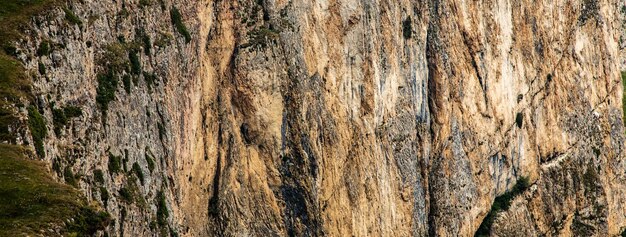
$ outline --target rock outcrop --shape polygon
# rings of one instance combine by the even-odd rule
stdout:
[[[506,207],[489,215],[488,233],[495,236],[604,236],[620,234],[626,227],[626,183],[619,38],[624,31],[620,15],[625,2],[612,0],[495,1],[261,0],[214,1],[168,0],[83,1],[74,1],[36,17],[24,40],[16,43],[17,55],[33,78],[34,104],[46,119],[49,132],[38,155],[55,169],[60,180],[69,173],[81,175],[77,185],[89,199],[99,201],[115,220],[106,231],[109,236],[157,235],[206,236],[473,236],[487,217],[497,196],[510,195]],[[529,186],[512,196],[509,192],[518,180],[528,180]],[[26,144],[36,144],[28,134],[20,138]]]

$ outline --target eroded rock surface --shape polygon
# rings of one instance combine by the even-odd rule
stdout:
[[[603,236],[619,234],[626,226],[626,185],[620,73],[620,36],[624,31],[619,15],[624,2],[583,0],[527,1],[490,0],[486,1],[268,0],[209,1],[176,0],[104,1],[78,1],[35,18],[29,39],[18,43],[18,54],[32,74],[38,105],[52,132],[59,109],[74,105],[82,110],[81,116],[71,117],[45,139],[45,159],[62,179],[68,169],[81,176],[78,186],[89,198],[101,202],[116,220],[107,230],[110,236],[178,235],[191,236],[473,236],[491,208],[494,198],[507,192],[521,176],[530,178],[530,188],[514,198],[509,209],[496,215],[490,233],[496,236]],[[50,42],[50,54],[37,53],[43,42]]]

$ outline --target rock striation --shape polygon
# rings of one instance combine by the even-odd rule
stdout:
[[[80,174],[76,185],[88,198],[101,203],[114,219],[105,232],[110,236],[471,236],[478,234],[498,236],[616,236],[626,229],[626,167],[620,69],[620,38],[623,33],[623,0],[484,1],[274,0],[193,1],[189,0],[143,0],[105,1],[83,0],[56,7],[34,18],[24,40],[15,43],[16,54],[33,79],[34,106],[42,113],[49,131],[39,151],[33,137],[25,133],[18,140],[36,150],[62,180],[69,174]],[[498,207],[503,196],[509,197],[502,208]],[[29,111],[22,109],[23,120]]]

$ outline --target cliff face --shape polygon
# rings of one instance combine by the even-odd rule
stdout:
[[[626,185],[618,38],[624,30],[619,17],[622,1],[460,1],[250,0],[201,2],[186,0],[95,1],[85,0],[52,10],[35,19],[26,39],[17,43],[17,54],[33,77],[36,105],[46,118],[49,131],[40,154],[62,178],[80,176],[77,186],[91,199],[101,202],[116,220],[107,229],[108,235],[123,236],[175,233],[184,236],[224,235],[229,236],[473,236],[480,227],[497,236],[544,235],[616,235],[626,227]],[[496,196],[509,196],[504,208],[491,210]],[[31,136],[23,136],[23,141],[34,145]],[[514,186],[528,180],[528,187]]]

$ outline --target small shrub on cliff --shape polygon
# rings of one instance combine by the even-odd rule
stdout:
[[[512,189],[500,196],[496,197],[490,211],[485,218],[481,224],[479,228],[475,234],[475,236],[489,236],[491,229],[491,227],[496,217],[499,212],[508,210],[513,199],[524,192],[529,186],[529,182],[528,178],[524,177],[520,177],[515,184]]]
[[[38,65],[38,71],[41,75],[45,75],[47,70],[46,69],[45,63],[44,65],[42,62],[39,62]]]
[[[148,7],[148,6],[152,5],[152,2],[149,0],[140,0],[139,2],[140,6],[144,7]]]
[[[405,39],[410,39],[412,36],[412,21],[411,17],[407,17],[402,23],[403,35]]]
[[[111,216],[106,212],[101,211],[97,211],[92,208],[84,207],[80,209],[80,214],[73,218],[73,222],[69,223],[67,227],[70,233],[75,233],[80,236],[94,236],[98,230],[102,230],[106,228],[110,224],[111,220]]]
[[[68,184],[75,187],[78,186],[78,182],[76,178],[76,177],[72,171],[71,167],[67,166],[69,167],[65,167],[64,174],[64,181]]]
[[[137,162],[135,162],[132,167],[132,170],[135,174],[139,180],[142,185],[144,185],[145,179],[143,172],[141,168]]]
[[[132,49],[129,53],[129,59],[131,63],[131,72],[135,75],[139,75],[141,72],[141,64],[140,59],[137,52],[133,50]]]
[[[41,57],[42,56],[48,56],[51,52],[50,44],[49,41],[45,41],[45,40],[41,42],[37,50],[37,55]]]
[[[143,197],[136,183],[136,178],[132,176],[127,179],[127,182],[125,186],[119,190],[119,194],[121,199],[126,202],[129,203],[133,203],[137,204],[141,207],[145,207],[146,205],[145,199]]]
[[[191,41],[191,36],[187,28],[182,19],[182,15],[179,10],[175,7],[173,7],[170,11],[171,20],[178,32],[185,38],[185,42],[188,43]]]
[[[146,55],[150,55],[151,53],[152,43],[149,35],[144,32],[141,35],[141,39],[143,43],[144,51],[144,52]]]
[[[98,86],[97,90],[96,101],[99,105],[104,115],[108,109],[109,103],[115,99],[115,92],[117,89],[118,83],[117,79],[111,71],[105,74],[98,74]]]
[[[167,225],[167,220],[169,216],[169,212],[168,212],[166,200],[163,191],[159,191],[157,195],[157,222],[160,227],[163,228]]]
[[[124,75],[122,79],[123,83],[124,89],[127,93],[128,94],[132,93],[131,92],[132,87],[131,82],[131,76],[129,75]]]
[[[45,119],[34,106],[30,106],[28,109],[29,121],[29,125],[34,143],[35,148],[37,155],[41,158],[45,157],[44,140],[47,135],[47,129],[45,123]]]
[[[105,182],[104,175],[103,171],[99,169],[95,169],[97,170],[94,170],[94,181],[98,183],[103,184]]]
[[[56,109],[53,105],[52,109],[53,115],[53,119],[54,131],[57,136],[61,134],[60,132],[62,128],[63,128],[68,124],[69,120],[75,117],[78,117],[82,115],[82,111],[79,107],[73,106],[69,106],[65,107],[62,109]]]
[[[106,207],[108,203],[109,195],[109,194],[108,190],[104,187],[100,187],[100,197],[105,206]]]
[[[108,167],[110,174],[116,173],[120,172],[121,168],[121,157],[113,155],[112,153],[109,153],[109,158]]]
[[[65,13],[65,19],[69,22],[73,24],[80,25],[78,26],[82,25],[82,20],[71,10],[67,8],[63,8],[63,9]]]

